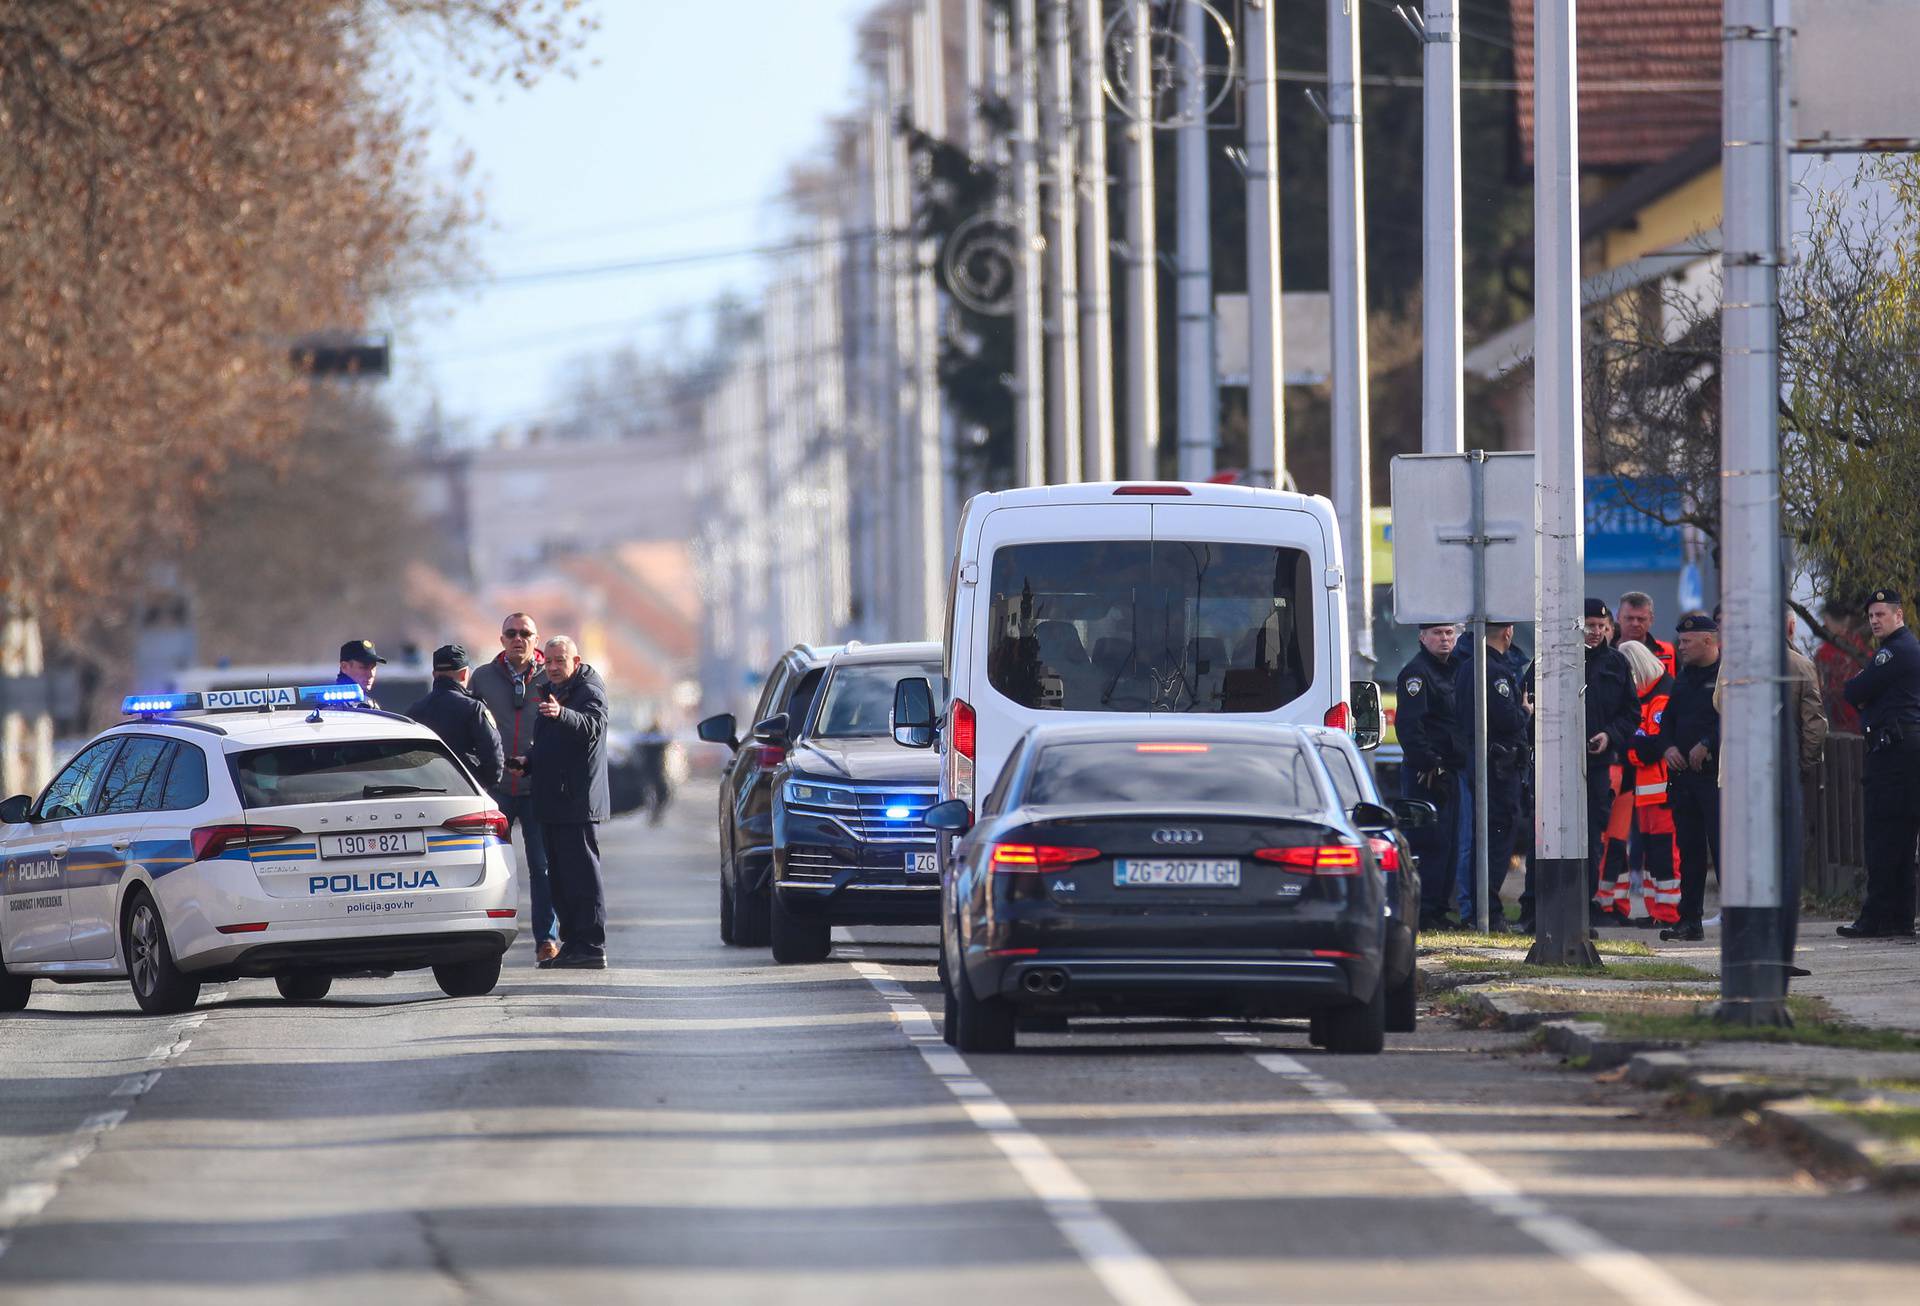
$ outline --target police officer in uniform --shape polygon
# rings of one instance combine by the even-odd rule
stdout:
[[[1454,678],[1457,668],[1453,655],[1459,628],[1453,623],[1430,623],[1420,626],[1420,648],[1400,672],[1397,681],[1396,733],[1403,749],[1402,792],[1405,797],[1427,801],[1435,807],[1439,819],[1430,827],[1409,832],[1419,867],[1421,890],[1421,929],[1448,928],[1448,899],[1455,881],[1455,855],[1464,789],[1461,778],[1463,762],[1456,745]]]
[[[1837,928],[1841,936],[1851,938],[1910,937],[1915,933],[1915,839],[1920,836],[1920,641],[1905,623],[1902,595],[1885,588],[1873,592],[1867,609],[1868,625],[1879,646],[1869,663],[1844,684],[1844,697],[1859,713],[1867,747],[1864,778],[1867,890],[1857,921]]]
[[[334,684],[357,684],[363,692],[365,707],[378,710],[379,706],[372,693],[377,676],[377,666],[386,664],[388,660],[378,654],[372,642],[363,639],[347,641],[339,649],[339,671]]]
[[[1513,645],[1513,623],[1487,626],[1487,665],[1477,668],[1471,656],[1459,658],[1455,674],[1455,743],[1458,757],[1472,758],[1475,693],[1487,694],[1488,774],[1488,925],[1495,933],[1507,929],[1498,892],[1510,868],[1520,830],[1524,786],[1529,768],[1530,703],[1524,687],[1524,675],[1529,659]],[[1474,859],[1470,856],[1461,868],[1456,894],[1463,923],[1476,919]],[[1474,820],[1471,795],[1461,811],[1462,821]],[[1469,787],[1473,780],[1471,763],[1465,767]]]
[[[1635,749],[1643,762],[1664,761],[1668,769],[1668,793],[1681,865],[1681,893],[1676,926],[1659,931],[1662,940],[1700,941],[1704,936],[1702,921],[1705,885],[1709,859],[1718,875],[1720,863],[1720,794],[1718,772],[1720,717],[1713,700],[1720,670],[1720,652],[1717,622],[1706,612],[1689,612],[1677,623],[1677,658],[1681,665],[1657,736],[1640,738]]]
[[[462,645],[451,644],[438,647],[432,655],[433,683],[430,692],[407,709],[407,716],[433,730],[490,791],[499,786],[503,775],[504,750],[494,717],[483,701],[468,689],[472,666]]]

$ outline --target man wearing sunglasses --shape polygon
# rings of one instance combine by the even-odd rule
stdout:
[[[542,690],[548,686],[535,622],[528,614],[515,612],[502,621],[502,654],[472,672],[469,689],[487,705],[498,725],[506,758],[524,755],[531,746]],[[533,816],[530,778],[509,768],[495,793],[501,811],[522,831],[533,934],[536,946],[536,962],[550,961],[558,955],[557,920],[550,893],[547,854],[542,826]]]

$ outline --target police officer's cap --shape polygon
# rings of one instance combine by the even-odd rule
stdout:
[[[1596,598],[1590,597],[1585,600],[1585,617],[1589,619],[1596,618],[1611,619],[1611,612],[1603,600]]]
[[[443,645],[435,649],[432,655],[432,668],[435,672],[456,671],[468,668],[470,664],[468,654],[462,645],[456,643]]]
[[[1434,622],[1430,623],[1421,623],[1418,629],[1422,632],[1435,629],[1453,629],[1458,624],[1453,622]]]
[[[1903,606],[1901,595],[1896,591],[1890,588],[1882,588],[1874,591],[1870,597],[1869,603],[1882,603],[1897,606]]]
[[[339,660],[343,662],[355,662],[369,665],[386,664],[389,660],[377,654],[373,642],[365,640],[355,640],[344,643],[340,649]]]
[[[1676,631],[1683,634],[1700,632],[1717,633],[1718,625],[1712,616],[1706,612],[1694,611],[1683,615],[1676,626]]]

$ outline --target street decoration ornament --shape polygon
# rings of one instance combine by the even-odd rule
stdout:
[[[1148,89],[1154,129],[1173,129],[1206,120],[1233,93],[1240,70],[1233,26],[1217,9],[1202,0],[1169,0],[1149,7],[1156,12],[1147,30],[1152,84]],[[1107,24],[1103,56],[1103,88],[1110,102],[1131,119],[1138,119],[1134,87],[1135,5],[1128,3],[1119,5]],[[1216,66],[1207,62],[1208,42],[1197,46],[1180,30],[1184,9],[1196,6],[1219,36],[1227,61]],[[1187,90],[1198,80],[1201,94],[1190,97]]]
[[[1003,204],[965,218],[948,236],[942,248],[942,268],[946,283],[956,299],[970,310],[988,317],[1010,317],[1014,307],[1015,273],[1019,244],[1019,231],[1012,210]]]

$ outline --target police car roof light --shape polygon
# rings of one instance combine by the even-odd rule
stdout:
[[[201,705],[199,693],[194,692],[167,694],[131,695],[123,699],[123,716],[149,716],[160,713],[198,709]]]
[[[270,686],[216,689],[172,694],[133,695],[123,699],[123,715],[143,717],[180,712],[270,711],[284,708],[357,706],[365,702],[364,693],[357,684],[330,684],[304,687]]]

